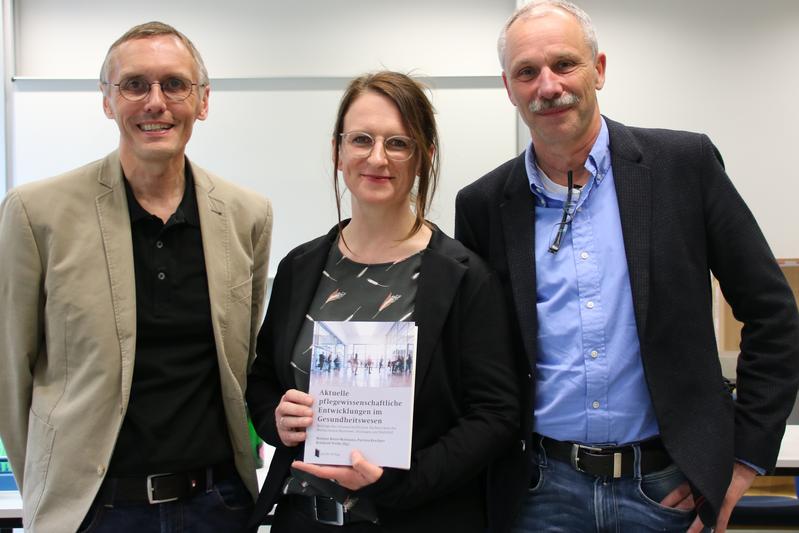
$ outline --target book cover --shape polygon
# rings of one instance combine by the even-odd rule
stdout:
[[[309,393],[314,398],[313,411],[313,422],[307,431],[304,460],[309,463],[333,465],[351,465],[350,454],[352,450],[358,449],[368,461],[383,467],[410,469],[415,373],[415,362],[418,328],[413,322],[374,322],[318,321],[314,325]]]

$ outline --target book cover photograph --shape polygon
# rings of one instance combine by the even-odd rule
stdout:
[[[352,450],[358,449],[369,462],[385,467],[410,469],[415,373],[415,357],[418,329],[414,322],[383,322],[317,321],[314,325],[309,393],[314,398],[313,411],[313,424],[308,428],[303,461],[310,463],[333,465],[351,465],[350,454]]]

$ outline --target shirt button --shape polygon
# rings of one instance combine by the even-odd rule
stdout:
[[[600,403],[597,401],[593,401],[592,404],[592,406],[594,409],[598,409],[600,407]]]
[[[166,274],[163,272],[158,272],[157,276],[158,280],[164,281],[163,280],[166,278]]]
[[[105,466],[101,464],[97,466],[97,474],[100,478],[101,477],[105,474]]]
[[[589,309],[593,309],[595,304],[591,301],[589,301],[588,303],[587,301],[586,307]]]
[[[598,351],[594,350],[593,349],[590,353],[590,356],[593,358],[597,358],[599,354],[598,355]]]
[[[588,252],[583,251],[580,255],[581,258],[585,260],[585,258],[586,260],[589,256]]]
[[[159,249],[163,248],[164,244],[163,241],[159,240],[157,241],[156,242],[156,247]]]

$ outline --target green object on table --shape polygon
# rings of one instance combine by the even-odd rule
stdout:
[[[249,433],[251,448],[255,458],[256,468],[263,468],[263,460],[260,454],[260,448],[263,441],[258,435],[251,421],[248,416]]]
[[[0,474],[11,474],[11,468],[10,464],[7,459],[5,449],[1,440],[0,443]]]

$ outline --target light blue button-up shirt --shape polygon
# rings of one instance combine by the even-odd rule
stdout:
[[[536,367],[535,431],[558,440],[594,444],[623,444],[639,441],[657,435],[659,431],[643,371],[617,200],[611,164],[607,126],[603,118],[600,133],[584,165],[591,175],[589,182],[571,199],[577,203],[573,218],[562,240],[560,249],[555,255],[548,250],[555,237],[566,196],[566,188],[552,191],[554,185],[537,167],[532,143],[526,151],[526,168],[531,189],[537,202],[535,220],[536,289],[538,322],[538,355]]]

